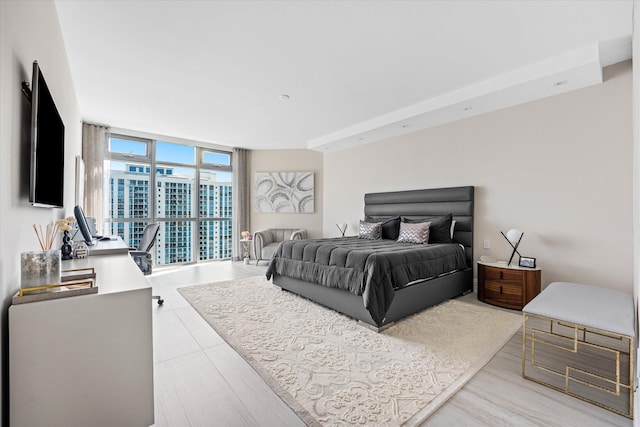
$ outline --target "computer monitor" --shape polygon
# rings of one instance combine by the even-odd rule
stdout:
[[[79,229],[84,239],[86,244],[90,246],[94,244],[92,237],[86,218],[82,209],[79,205],[76,205],[74,209],[74,215],[76,219]]]

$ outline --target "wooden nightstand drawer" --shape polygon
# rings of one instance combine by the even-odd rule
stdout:
[[[478,299],[487,303],[507,308],[516,309],[521,309],[539,293],[541,288],[541,269],[529,269],[495,263],[491,265],[484,263],[478,262]]]
[[[515,285],[522,285],[523,272],[518,270],[512,270],[500,268],[485,267],[485,280],[490,281],[498,282],[507,283]]]
[[[522,307],[523,297],[523,292],[521,284],[511,284],[504,281],[486,281],[484,288],[485,294],[485,299],[506,307],[519,309]]]

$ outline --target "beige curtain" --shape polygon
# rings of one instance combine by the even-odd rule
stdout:
[[[87,216],[91,216],[96,218],[96,227],[99,232],[103,232],[104,220],[103,191],[106,178],[105,176],[104,163],[108,156],[108,138],[109,128],[105,126],[86,123],[83,123],[82,140],[82,156],[85,166],[85,189],[83,210]]]
[[[232,221],[233,238],[232,255],[232,259],[237,261],[241,259],[242,253],[240,243],[240,233],[243,231],[250,231],[250,201],[249,197],[248,164],[249,150],[237,148],[234,148],[232,153],[233,183],[233,197],[232,204],[233,208]]]

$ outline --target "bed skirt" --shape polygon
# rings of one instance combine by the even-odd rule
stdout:
[[[385,326],[403,318],[449,299],[465,294],[473,290],[473,268],[464,270],[420,282],[395,291],[394,298],[381,324],[377,325],[364,305],[363,298],[346,290],[324,286],[275,274],[273,276],[273,284],[283,289],[299,295],[363,322],[375,329],[380,330]]]

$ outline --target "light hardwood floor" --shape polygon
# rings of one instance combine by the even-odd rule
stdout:
[[[165,300],[164,306],[159,306],[153,301],[154,328],[155,425],[176,427],[199,426],[265,426],[269,427],[300,426],[305,425],[279,398],[241,357],[231,349],[178,293],[176,288],[197,284],[236,279],[264,274],[267,266],[263,261],[260,266],[225,261],[177,268],[157,269],[149,278],[155,295],[161,295]],[[522,340],[519,332],[480,372],[422,425],[431,426],[632,426],[631,420],[524,379],[520,376]],[[464,301],[481,304],[474,293],[462,297]]]

